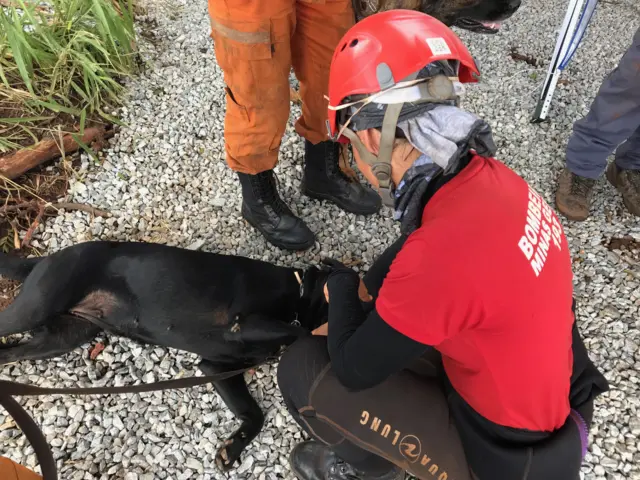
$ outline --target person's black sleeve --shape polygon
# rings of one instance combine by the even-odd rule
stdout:
[[[378,257],[364,276],[363,281],[370,295],[375,299],[377,298],[380,290],[385,278],[389,271],[392,263],[408,237],[406,235],[402,235],[394,243],[385,249],[383,253]]]
[[[347,388],[354,391],[370,388],[382,382],[391,375],[400,371],[425,353],[429,346],[419,343],[400,333],[387,324],[374,308],[367,316],[358,297],[359,276],[354,272],[340,271],[330,275],[327,284],[329,292],[328,348],[333,370],[342,384]]]

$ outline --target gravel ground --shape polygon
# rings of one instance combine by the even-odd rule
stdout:
[[[286,253],[270,246],[239,217],[240,194],[236,179],[223,160],[223,79],[213,54],[205,3],[152,1],[148,16],[139,23],[149,42],[142,42],[148,71],[131,83],[129,105],[119,113],[129,126],[120,130],[100,164],[85,158],[70,192],[71,200],[110,210],[114,217],[92,219],[80,212],[61,214],[36,239],[50,251],[91,239],[145,240],[254,257],[287,265],[317,262],[324,254],[344,260],[361,259],[366,267],[398,234],[387,210],[373,218],[356,217],[299,195],[303,146],[290,125],[284,138],[279,169],[283,196],[319,236],[316,248],[303,254]],[[484,116],[494,128],[500,157],[552,201],[555,179],[563,162],[563,152],[573,122],[585,113],[602,79],[616,64],[640,22],[636,0],[601,1],[587,37],[557,90],[549,123],[534,126],[529,122],[546,69],[511,59],[511,49],[547,64],[567,2],[530,0],[496,37],[460,33],[480,62],[484,75],[481,85],[469,89],[465,107]],[[213,466],[216,447],[238,424],[210,386],[184,391],[95,398],[49,397],[21,401],[41,425],[60,462],[62,479],[209,479],[225,477]],[[576,294],[581,305],[580,324],[593,358],[611,381],[612,391],[597,402],[592,444],[583,469],[586,479],[640,479],[639,354],[640,332],[640,224],[623,209],[621,199],[604,180],[599,184],[592,219],[580,224],[565,223],[574,256]],[[159,348],[145,348],[113,336],[95,362],[89,358],[90,344],[62,358],[3,367],[0,377],[31,383],[64,385],[145,382],[193,374],[194,356]],[[290,449],[302,436],[286,412],[274,381],[274,366],[259,369],[249,385],[267,415],[267,426],[243,456],[243,463],[229,478],[292,478],[286,458]],[[34,453],[8,419],[0,415],[0,443],[7,455],[28,466],[35,465]],[[299,115],[299,107],[292,108],[292,120]]]

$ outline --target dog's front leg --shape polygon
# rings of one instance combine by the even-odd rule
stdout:
[[[242,374],[214,383],[215,388],[226,405],[241,422],[240,426],[224,443],[216,455],[216,464],[221,470],[226,471],[232,469],[234,464],[240,457],[245,448],[260,432],[264,423],[264,414],[250,393]],[[198,366],[204,374],[211,375],[230,370],[228,364],[223,367],[204,359]]]

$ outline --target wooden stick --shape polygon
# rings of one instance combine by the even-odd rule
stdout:
[[[12,180],[41,164],[65,154],[77,151],[80,147],[71,134],[65,134],[62,138],[60,144],[56,140],[52,139],[42,140],[33,146],[22,149],[10,155],[4,157],[0,157],[0,174]],[[81,139],[82,144],[88,145],[106,134],[105,129],[101,127],[86,128]]]
[[[98,209],[89,205],[74,203],[58,203],[54,204],[50,204],[49,208],[70,210],[75,210],[87,212],[96,217],[106,217],[110,216],[110,213],[106,211]]]
[[[71,211],[75,210],[87,212],[96,217],[106,217],[110,216],[110,213],[106,211],[98,209],[89,205],[74,203],[62,202],[64,203],[46,204],[42,207],[47,210],[56,210],[63,209]],[[13,205],[0,206],[0,216],[6,216],[7,213],[19,212],[23,210],[30,211],[35,211],[39,209],[42,204],[36,201],[29,202],[25,202]]]
[[[22,210],[37,210],[37,204],[34,200],[33,202],[23,202],[18,204],[12,205],[5,205],[0,208],[0,215],[15,212],[19,212]]]

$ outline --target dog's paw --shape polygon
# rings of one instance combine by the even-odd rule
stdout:
[[[233,437],[226,440],[221,448],[216,453],[215,461],[218,468],[223,471],[228,471],[232,469],[235,463],[239,458],[242,452],[243,448],[237,444],[239,443],[234,441]]]

